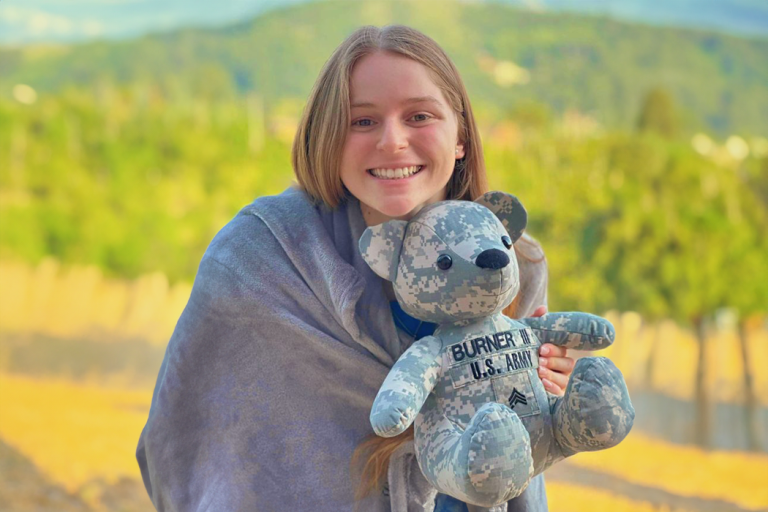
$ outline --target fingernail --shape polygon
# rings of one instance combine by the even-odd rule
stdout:
[[[545,356],[548,355],[550,350],[549,347],[545,346],[543,346],[540,351],[540,354]]]
[[[552,388],[553,385],[552,382],[547,379],[543,378],[542,377],[542,381],[546,389],[547,388]]]
[[[547,358],[541,357],[540,356],[539,361],[541,366],[547,366],[548,364],[548,362]]]
[[[547,370],[545,368],[541,367],[538,370],[539,375],[543,378],[546,374]]]

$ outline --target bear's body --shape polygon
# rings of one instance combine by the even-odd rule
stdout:
[[[607,448],[620,442],[630,430],[634,414],[622,375],[607,358],[583,358],[577,363],[564,397],[548,396],[538,376],[538,347],[545,342],[585,350],[601,349],[613,342],[614,333],[609,321],[584,313],[557,313],[516,321],[500,313],[516,296],[520,282],[512,241],[519,237],[526,224],[525,211],[513,196],[493,191],[476,202],[446,201],[424,207],[410,222],[392,221],[367,229],[360,241],[361,252],[373,270],[393,283],[398,302],[406,312],[422,320],[439,323],[435,333],[414,343],[398,360],[382,386],[372,408],[371,420],[375,433],[388,437],[401,433],[415,420],[415,452],[424,475],[438,490],[469,503],[490,507],[520,495],[532,477],[559,460],[578,452]]]

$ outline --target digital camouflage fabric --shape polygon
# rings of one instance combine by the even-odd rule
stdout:
[[[515,197],[501,192],[489,192],[476,201],[445,201],[426,206],[408,222],[395,220],[365,229],[359,247],[364,259],[378,275],[392,282],[398,302],[407,313],[419,319],[439,324],[435,334],[418,340],[397,360],[376,396],[370,417],[374,431],[385,438],[400,434],[415,420],[415,445],[418,462],[427,480],[439,491],[471,504],[490,507],[520,496],[532,478],[556,462],[575,453],[610,448],[623,440],[633,426],[634,412],[621,372],[606,358],[591,357],[578,360],[563,398],[547,394],[538,376],[538,347],[544,342],[581,350],[599,350],[612,344],[615,334],[610,322],[587,313],[557,313],[516,321],[501,314],[519,292],[519,277],[513,244],[521,235],[527,222],[526,211]]]

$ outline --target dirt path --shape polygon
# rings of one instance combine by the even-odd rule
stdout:
[[[11,447],[0,439],[0,503],[10,505],[15,512],[90,512],[90,508],[79,498],[70,494],[62,488],[46,481],[33,464]]]
[[[146,512],[154,509],[141,483],[130,479],[123,479],[111,485],[99,480],[86,483],[77,493],[70,493],[61,487],[48,481],[31,462],[12,447],[0,440],[0,510],[18,512],[94,512],[92,508],[80,496],[91,496],[101,504],[99,510],[126,512]]]
[[[71,494],[59,486],[48,481],[28,459],[0,439],[0,508],[9,505],[14,512],[94,512],[77,494]],[[683,509],[700,512],[754,512],[729,502],[678,495],[661,489],[632,483],[614,475],[576,466],[563,462],[546,471],[546,481],[567,483],[599,489],[610,489],[612,493],[636,500],[671,509]],[[95,493],[102,505],[102,510],[126,512],[144,512],[153,509],[141,482],[125,479],[111,485],[98,481],[90,482],[80,490],[80,494]]]
[[[557,464],[545,472],[545,480],[554,482],[558,481],[598,489],[610,489],[611,492],[631,499],[650,503],[656,506],[665,506],[671,509],[682,509],[700,512],[755,512],[726,501],[678,495],[658,488],[632,483],[614,475],[569,464],[568,461]],[[762,512],[768,512],[764,508]]]

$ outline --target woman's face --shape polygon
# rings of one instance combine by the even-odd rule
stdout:
[[[407,220],[427,204],[445,199],[446,186],[453,172],[455,160],[464,157],[464,148],[458,141],[458,122],[455,114],[423,65],[406,57],[387,52],[376,52],[361,58],[353,68],[350,79],[351,125],[343,148],[340,177],[347,189],[360,200],[363,214],[368,225],[375,225],[393,218]]]

